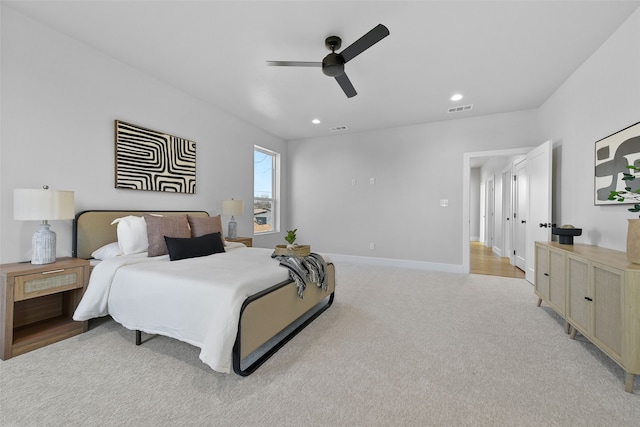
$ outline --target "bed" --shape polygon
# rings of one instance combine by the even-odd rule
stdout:
[[[174,254],[150,257],[144,252],[105,258],[97,263],[91,255],[119,241],[119,225],[111,225],[117,218],[146,216],[148,223],[158,218],[180,221],[186,216],[191,220],[209,223],[212,219],[205,211],[115,211],[93,210],[79,213],[74,221],[73,236],[73,256],[93,261],[89,285],[74,315],[74,319],[83,320],[109,315],[126,328],[136,331],[136,344],[141,344],[141,332],[164,335],[193,345],[201,349],[200,359],[214,370],[221,372],[234,372],[242,376],[250,375],[292,338],[332,305],[335,291],[335,267],[330,261],[326,262],[326,290],[308,282],[302,299],[298,295],[298,288],[286,269],[270,256],[274,250],[262,248],[248,248],[238,243],[227,242],[222,253],[170,261]],[[153,247],[151,231],[149,231],[149,255]]]

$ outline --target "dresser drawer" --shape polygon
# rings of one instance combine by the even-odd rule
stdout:
[[[39,273],[17,276],[15,278],[14,300],[18,301],[56,293],[64,291],[83,287],[83,267],[56,269]]]

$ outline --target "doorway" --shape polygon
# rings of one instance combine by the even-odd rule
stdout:
[[[524,156],[534,148],[531,147],[468,153],[464,153],[463,160],[463,229],[462,237],[463,239],[463,271],[468,274],[471,270],[471,254],[473,251],[474,257],[474,272],[480,266],[485,271],[500,271],[500,269],[505,267],[505,261],[509,266],[510,274],[518,274],[512,268],[510,257],[501,257],[494,253],[492,247],[484,247],[484,241],[486,237],[478,242],[471,242],[470,236],[471,218],[470,203],[471,193],[470,189],[471,183],[471,173],[472,167],[476,168],[482,165],[491,159],[502,159],[505,161],[512,159],[518,156]],[[504,248],[512,249],[510,241],[501,246]],[[484,193],[480,200],[487,200]],[[504,220],[512,217],[504,215]],[[503,170],[500,176],[511,176],[505,175]],[[478,248],[477,243],[484,248]],[[487,212],[485,207],[482,212]],[[486,187],[482,192],[486,192]]]
[[[472,236],[481,235],[482,239],[471,237],[469,250],[470,254],[470,273],[518,278],[525,278],[524,266],[519,268],[515,264],[515,235],[512,231],[512,227],[514,215],[514,197],[517,193],[514,189],[516,182],[514,178],[514,161],[527,158],[521,154],[517,156],[505,157],[480,158],[471,161],[470,188],[470,215],[471,231],[478,227],[480,232],[472,232]],[[484,204],[479,206],[474,205],[473,201],[481,197]]]
[[[471,153],[464,153],[463,160],[463,222],[462,226],[463,250],[463,272],[469,273],[471,248],[469,235],[471,214],[470,208],[471,164],[477,161],[488,158],[494,159],[508,157],[512,158],[513,167],[515,171],[516,158],[520,156],[527,159],[526,170],[526,194],[524,201],[526,206],[521,210],[527,214],[515,219],[523,224],[525,235],[525,266],[525,279],[533,283],[535,270],[533,249],[535,241],[549,241],[551,236],[550,232],[551,222],[551,175],[552,141],[548,141],[534,148],[521,148]],[[512,224],[513,238],[517,232],[514,224]],[[537,201],[533,205],[528,202],[529,198]],[[504,177],[504,170],[502,176],[498,171],[497,177]],[[512,206],[512,212],[516,213],[516,209]],[[517,241],[511,247],[516,248]],[[539,223],[539,228],[533,226]]]

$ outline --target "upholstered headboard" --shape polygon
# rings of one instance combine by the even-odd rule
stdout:
[[[72,256],[79,258],[87,259],[91,258],[91,253],[102,246],[117,241],[117,226],[110,224],[117,218],[132,215],[141,216],[146,213],[168,216],[183,215],[187,214],[198,217],[209,217],[208,213],[204,211],[141,211],[121,210],[117,211],[99,210],[91,210],[82,212],[77,214],[74,222],[73,233],[73,241]]]

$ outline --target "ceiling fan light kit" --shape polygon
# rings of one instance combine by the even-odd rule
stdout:
[[[321,67],[324,74],[330,77],[334,77],[348,98],[354,97],[357,93],[344,70],[345,64],[390,34],[388,29],[381,23],[339,53],[334,52],[341,48],[342,42],[341,38],[337,36],[331,36],[326,38],[325,45],[331,52],[320,62],[290,61],[267,61],[267,65],[272,66],[284,66]]]

